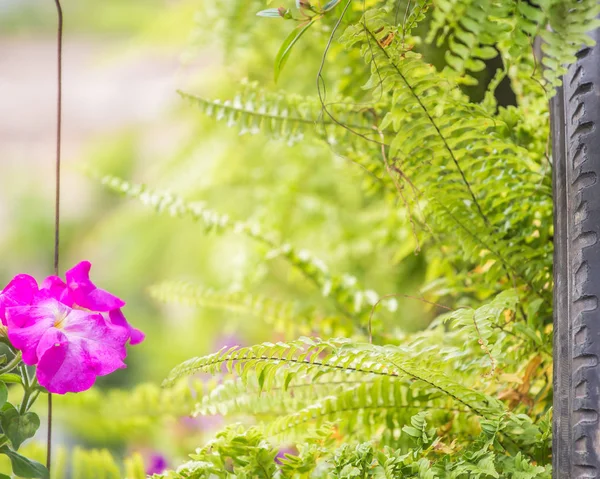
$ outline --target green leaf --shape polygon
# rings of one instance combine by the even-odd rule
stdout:
[[[296,28],[290,33],[281,46],[277,54],[275,61],[274,79],[277,83],[280,74],[288,59],[293,47],[305,32],[314,24],[317,17],[313,17],[309,22],[304,25],[301,25]]]
[[[10,450],[7,446],[0,447],[0,453],[8,456],[11,462],[13,471],[16,475],[25,478],[38,479],[49,479],[49,473],[45,466],[35,461],[29,459],[21,455],[14,451]]]
[[[0,382],[9,383],[21,384],[22,383],[22,379],[20,375],[12,373],[6,373],[1,375],[0,376]]]
[[[14,406],[10,405],[2,414],[0,421],[5,434],[10,440],[14,449],[18,450],[22,443],[26,440],[34,436],[40,425],[39,417],[34,413],[30,412],[20,415],[16,408]]]
[[[542,340],[531,327],[525,324],[521,323],[514,323],[513,329],[518,332],[532,340],[536,344],[541,346],[544,342]]]
[[[1,407],[7,402],[8,396],[8,389],[5,383],[1,381],[0,382],[0,407]]]
[[[326,12],[334,8],[340,1],[341,0],[330,0],[329,2],[325,4],[322,11],[325,12]]]
[[[270,9],[266,9],[258,12],[256,15],[261,17],[276,18],[282,18],[280,12],[278,8],[272,8]]]
[[[422,434],[422,432],[415,428],[410,426],[404,426],[402,429],[402,431],[411,436],[417,438],[421,436]]]

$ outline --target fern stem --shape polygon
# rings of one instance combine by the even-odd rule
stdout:
[[[485,417],[487,416],[478,408],[466,402],[449,391],[427,379],[405,369],[386,357],[385,361],[397,368],[400,373],[368,370],[349,366],[328,364],[317,361],[301,360],[293,358],[274,358],[267,356],[261,356],[251,355],[239,360],[243,362],[256,361],[261,361],[270,362],[275,360],[279,363],[301,364],[311,366],[321,367],[327,369],[349,372],[353,372],[365,374],[370,374],[387,377],[400,377],[403,375],[413,379],[421,381],[438,390],[460,403],[464,405],[480,416]],[[221,356],[210,363],[204,365],[201,369],[204,369],[231,361],[231,359]],[[184,368],[178,372],[179,377],[196,369],[190,366],[188,369]],[[169,384],[170,380],[166,379],[166,384]]]
[[[357,132],[356,129],[371,129],[371,127],[358,127],[354,125],[345,124],[335,118],[325,103],[326,95],[326,85],[323,75],[326,59],[335,35],[341,24],[353,0],[348,0],[344,8],[332,30],[322,56],[321,61],[317,75],[317,90],[322,109],[332,121],[335,124],[347,130],[351,133],[369,142],[382,145],[382,148],[386,147],[385,143],[381,144],[376,140],[365,135]]]
[[[386,357],[386,361],[393,365],[397,368],[404,374],[415,379],[423,382],[447,395],[456,401],[464,405],[480,416],[485,417],[487,416],[477,408],[470,404],[438,385],[419,375],[410,372],[398,365],[393,361],[387,358]]]
[[[305,124],[313,126],[318,123],[330,126],[345,126],[337,121],[329,121],[298,117],[286,116],[278,114],[269,113],[265,113],[245,108],[240,108],[222,103],[216,103],[208,101],[198,96],[194,95],[178,90],[177,92],[182,98],[219,108],[223,108],[229,111],[251,115],[255,117],[271,120],[288,121]],[[370,131],[372,127],[361,125],[348,125],[352,128]]]

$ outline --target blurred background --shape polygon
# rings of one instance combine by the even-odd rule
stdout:
[[[128,368],[100,380],[92,392],[56,398],[56,447],[109,448],[117,457],[139,452],[148,463],[174,464],[202,443],[202,434],[219,426],[221,420],[189,419],[185,410],[161,395],[159,385],[173,366],[188,358],[219,350],[223,345],[248,344],[315,332],[308,325],[292,332],[246,312],[160,303],[150,295],[150,288],[164,281],[189,281],[203,290],[230,293],[243,291],[284,302],[293,300],[300,311],[319,310],[323,318],[332,313],[331,304],[305,279],[279,259],[270,260],[267,248],[233,234],[206,234],[202,227],[192,222],[158,216],[142,206],[106,190],[94,175],[110,174],[157,189],[171,190],[237,219],[256,222],[282,239],[323,259],[336,274],[348,273],[379,294],[415,294],[427,275],[423,254],[416,254],[412,232],[389,198],[364,193],[365,172],[320,143],[302,139],[295,147],[261,136],[239,135],[238,131],[207,118],[177,95],[177,88],[209,98],[232,98],[246,78],[271,89],[315,96],[317,67],[330,30],[326,24],[298,48],[277,85],[273,81],[273,58],[291,26],[254,15],[265,6],[262,0],[191,1],[185,0],[62,0],[65,15],[63,137],[62,272],[83,259],[91,260],[93,281],[128,301],[125,311],[129,321],[146,332],[146,342],[129,350]],[[41,280],[52,271],[55,132],[56,16],[53,0],[0,0],[0,282],[5,285],[16,273],[27,272]],[[412,330],[424,327],[435,313],[418,301],[402,301],[396,313],[382,313],[384,328]],[[334,97],[352,77],[336,69],[335,59],[342,49],[333,45],[326,75],[337,80],[330,87]],[[30,454],[42,457],[41,446],[28,444]],[[44,423],[45,407],[40,403],[38,411]],[[36,437],[43,441],[43,427]],[[368,72],[354,72],[359,78]]]

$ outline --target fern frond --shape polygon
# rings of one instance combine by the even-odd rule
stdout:
[[[226,123],[228,127],[236,127],[241,135],[261,133],[272,139],[284,140],[290,145],[303,140],[307,134],[324,140],[331,145],[342,144],[348,140],[355,131],[374,139],[375,135],[372,127],[374,116],[371,109],[366,109],[349,102],[337,101],[327,106],[335,121],[323,111],[323,107],[318,98],[307,98],[287,93],[274,93],[258,89],[255,84],[245,82],[243,90],[229,100],[211,100],[179,91],[180,96],[199,108],[207,116]]]
[[[431,28],[427,40],[431,42],[437,37],[438,46],[447,40],[449,49],[446,53],[446,60],[451,70],[459,75],[464,75],[466,71],[481,71],[485,66],[483,61],[497,56],[496,46],[501,53],[507,69],[513,66],[524,72],[523,76],[535,77],[539,83],[543,78],[548,86],[548,93],[553,94],[555,88],[561,85],[561,77],[566,71],[566,66],[574,62],[576,52],[584,45],[592,46],[592,40],[587,34],[600,24],[597,19],[600,7],[595,0],[537,0],[530,2],[515,0],[503,0],[491,2],[482,2],[474,0],[435,0]],[[531,60],[534,42],[537,35],[543,40],[542,50],[544,54],[543,63],[546,68],[537,67]]]
[[[224,292],[207,289],[185,282],[164,282],[150,288],[149,293],[156,300],[167,303],[175,303],[204,308],[217,309],[234,313],[249,315],[259,318],[269,324],[276,325],[279,329],[284,324],[288,324],[291,317],[300,318],[298,305],[294,303],[281,301],[270,297],[258,296],[240,291]]]
[[[495,331],[493,327],[498,326],[501,314],[505,311],[515,311],[518,303],[518,295],[516,291],[512,290],[508,290],[498,295],[494,299],[483,306],[475,310],[468,308],[463,308],[438,318],[449,322],[455,327],[464,328],[468,337],[472,337],[479,344],[481,348],[489,357],[491,369],[490,374],[493,374],[497,365],[497,361],[492,353],[490,349],[490,340]]]
[[[543,61],[547,68],[544,72],[544,76],[552,87],[557,87],[561,85],[561,77],[567,70],[568,65],[576,60],[576,54],[583,45],[591,46],[594,42],[587,33],[600,26],[600,22],[597,18],[600,13],[600,6],[595,0],[574,0],[554,1],[538,0],[538,4],[547,16],[549,28],[541,30],[539,33],[544,42],[542,49],[545,55]]]
[[[257,375],[251,371],[243,380],[239,378],[224,381],[199,399],[194,414],[207,415],[217,414],[239,416],[251,414],[264,421],[268,421],[307,407],[322,398],[334,397],[359,387],[372,388],[374,397],[384,394],[389,396],[392,391],[398,405],[409,408],[408,399],[414,400],[413,405],[430,401],[439,398],[439,394],[424,390],[410,389],[410,382],[401,378],[376,377],[366,380],[363,374],[343,372],[328,374],[324,377],[294,375],[288,374],[287,370],[280,369],[277,373],[269,389],[260,388]]]
[[[335,275],[330,273],[328,267],[324,262],[307,251],[297,249],[288,243],[282,244],[277,241],[273,233],[264,232],[259,225],[246,222],[232,220],[229,216],[218,213],[199,202],[187,202],[180,197],[171,193],[154,191],[143,185],[134,185],[114,176],[103,176],[101,182],[111,190],[138,200],[144,205],[153,207],[157,213],[179,218],[186,218],[199,223],[208,231],[222,232],[226,231],[245,236],[263,245],[268,248],[267,259],[282,258],[295,268],[318,288],[323,296],[331,299],[341,313],[354,322],[355,327],[365,328],[365,317],[373,305],[379,301],[379,295],[371,290],[362,290],[359,286],[356,278],[348,275]],[[384,307],[393,308],[394,301],[382,301]]]
[[[462,76],[468,71],[477,72],[485,68],[484,61],[496,57],[498,53],[493,46],[498,38],[502,38],[510,28],[505,20],[511,11],[513,1],[481,2],[470,0],[435,0],[431,26],[426,41],[431,42],[436,39],[439,47],[448,40],[448,49],[445,55],[446,62],[454,72]],[[467,79],[468,84],[472,82]]]
[[[382,423],[386,425],[390,433],[395,429],[401,429],[415,413],[426,409],[431,413],[448,417],[455,413],[460,412],[468,414],[470,410],[453,407],[451,398],[441,399],[428,391],[422,394],[408,387],[405,382],[387,377],[381,377],[373,380],[350,385],[334,394],[314,398],[311,404],[294,412],[282,415],[267,423],[266,430],[269,435],[285,434],[308,423],[312,423],[318,426],[327,421],[342,424],[345,433],[352,436],[358,432],[359,437],[373,437]]]
[[[279,370],[285,369],[285,384],[298,375],[309,375],[314,378],[337,372],[358,373],[371,377],[407,378],[418,382],[421,387],[429,387],[441,392],[479,415],[498,414],[503,410],[501,404],[481,393],[454,382],[444,374],[433,369],[424,368],[415,358],[408,357],[399,350],[367,345],[354,345],[346,340],[327,340],[303,338],[287,343],[267,343],[247,348],[233,348],[203,357],[190,359],[173,369],[164,383],[166,387],[181,378],[198,372],[219,373],[224,366],[228,372],[237,374],[243,381],[252,372],[257,375],[259,388],[268,391],[273,385]]]
[[[510,282],[522,285],[549,301],[547,286],[550,277],[551,253],[547,241],[524,241],[519,239],[534,233],[530,209],[531,205],[551,213],[551,194],[548,183],[543,182],[540,166],[529,158],[527,152],[500,134],[498,121],[482,109],[469,103],[464,97],[451,77],[437,72],[418,55],[410,51],[397,39],[388,44],[382,43],[392,28],[387,22],[386,11],[368,10],[360,24],[348,28],[343,40],[348,47],[360,47],[366,62],[372,67],[372,76],[367,86],[380,93],[393,94],[393,108],[383,121],[382,128],[391,127],[396,133],[391,143],[389,154],[402,182],[408,181],[420,200],[426,200],[427,218],[436,234],[446,235],[452,245],[459,234],[463,257],[476,264],[494,263],[487,275],[487,284]],[[528,194],[527,211],[519,206],[523,194]],[[534,270],[526,267],[533,260],[538,267]],[[501,196],[490,195],[488,191],[503,191]],[[540,269],[541,262],[547,266]]]

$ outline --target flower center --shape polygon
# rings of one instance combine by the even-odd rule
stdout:
[[[63,329],[65,321],[68,315],[68,312],[61,312],[57,314],[55,318],[54,327],[58,329]]]

